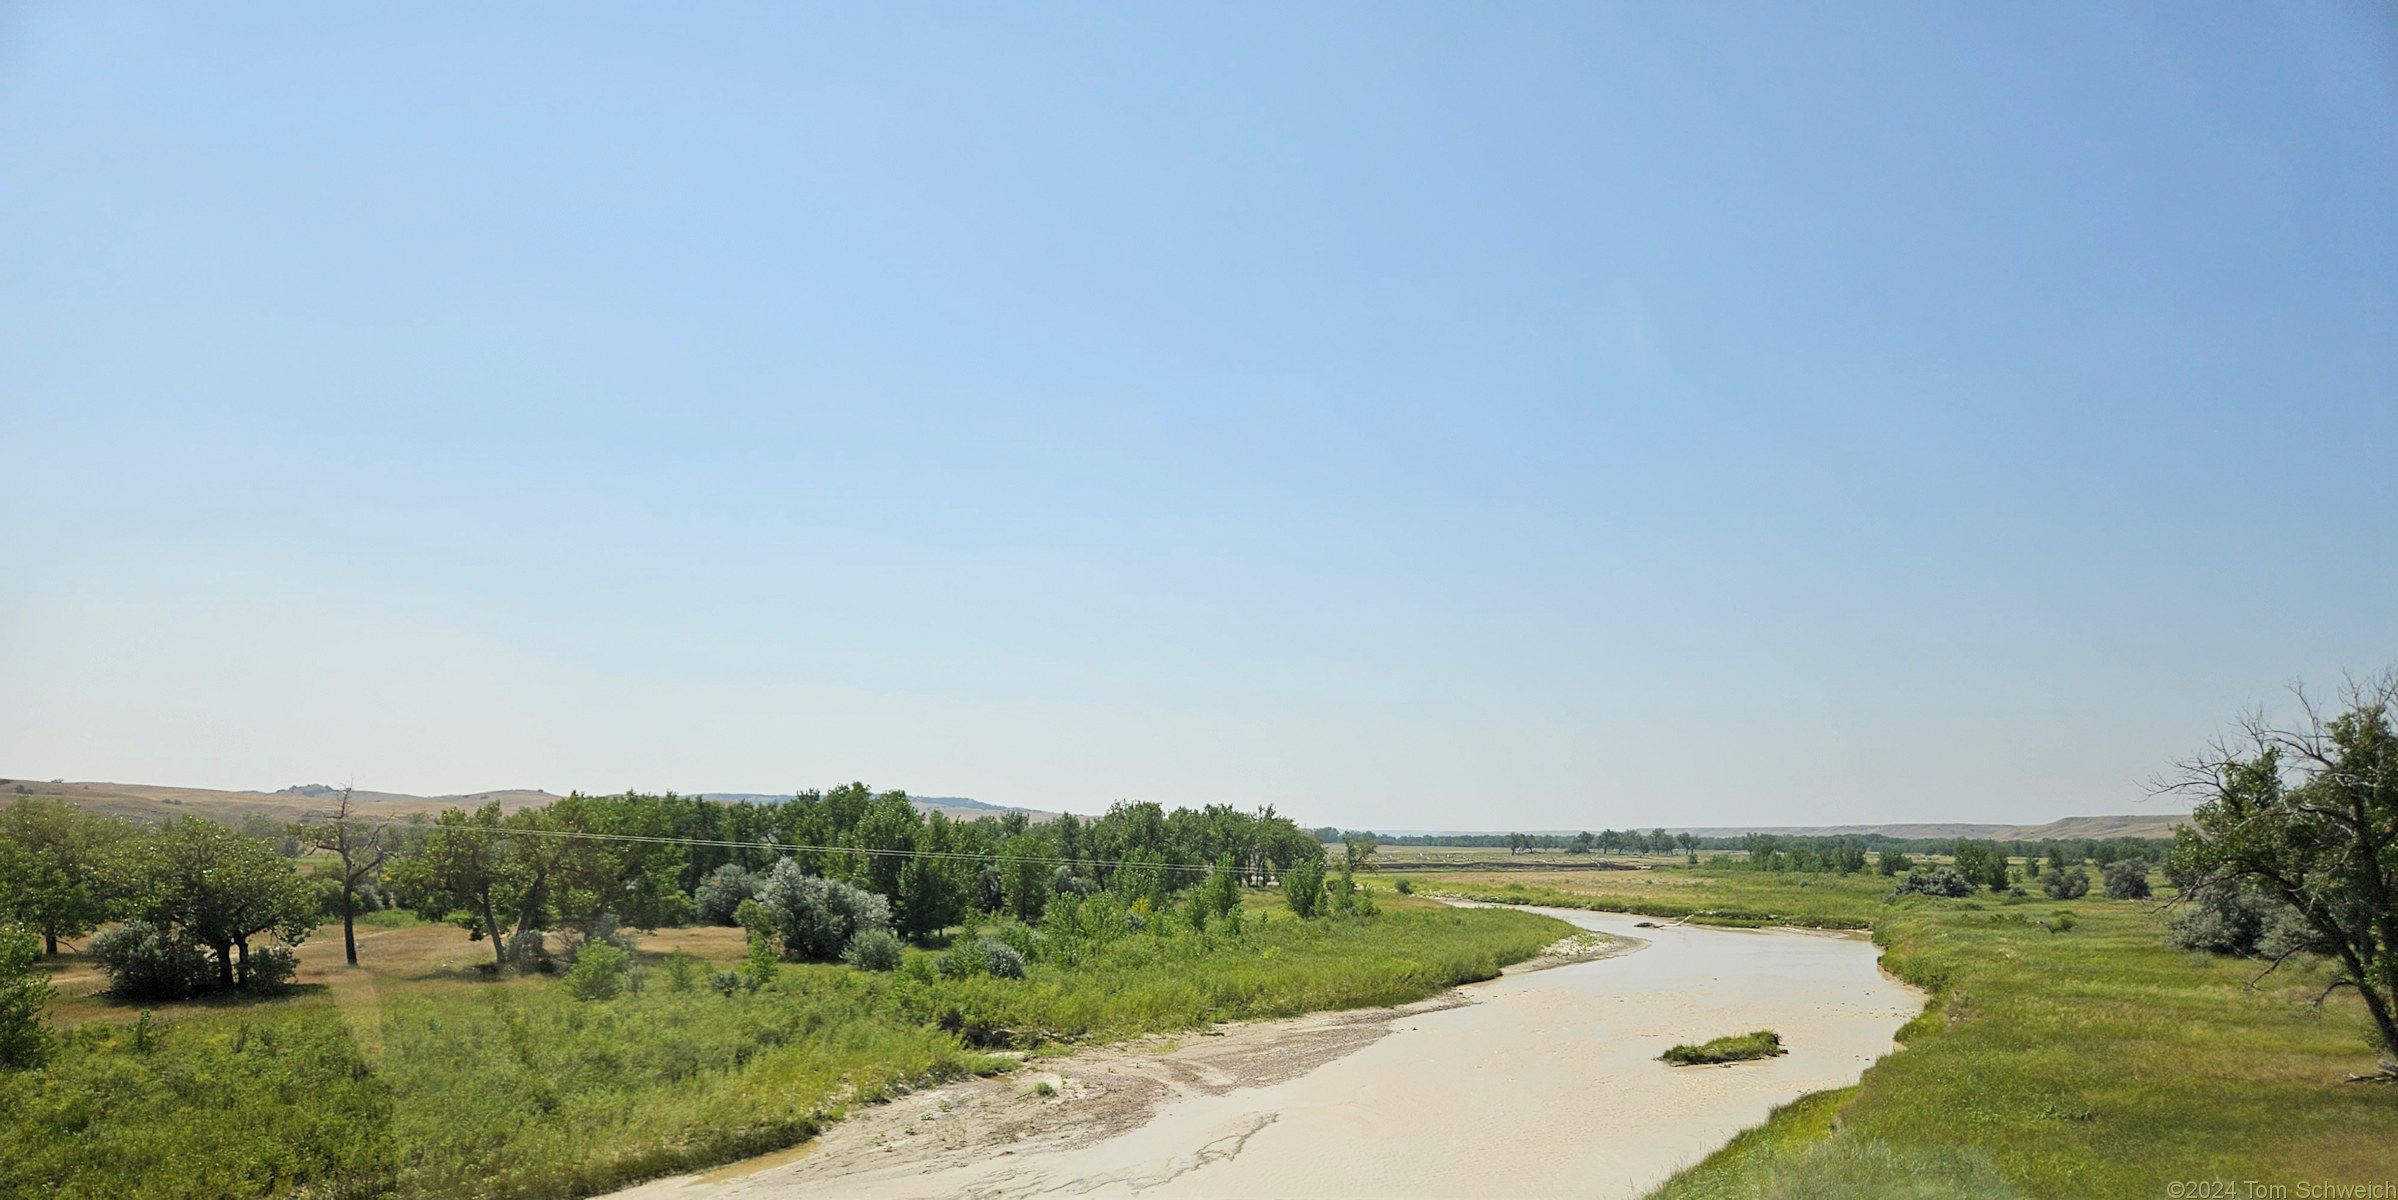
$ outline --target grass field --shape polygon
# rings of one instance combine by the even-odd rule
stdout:
[[[849,1106],[940,1079],[1013,1068],[1018,1054],[1226,1020],[1400,1002],[1491,975],[1572,931],[1554,919],[1508,910],[1457,910],[1386,895],[1380,918],[1295,921],[1266,894],[1248,901],[1264,919],[1242,936],[1124,937],[1071,967],[1036,962],[1026,980],[923,980],[832,965],[787,965],[756,994],[668,993],[660,960],[678,946],[722,966],[741,956],[736,929],[662,930],[643,944],[649,987],[611,1002],[575,1002],[549,977],[478,978],[485,949],[454,928],[385,917],[361,930],[362,969],[342,967],[338,926],[302,946],[301,991],[276,1001],[161,1006],[145,1028],[138,1009],[91,997],[99,976],[73,957],[57,964],[65,1047],[49,1069],[0,1077],[0,1196],[201,1200],[270,1195],[541,1198],[588,1194],[638,1179],[779,1149],[806,1139]]]
[[[2361,1004],[2341,993],[2317,1011],[2310,1003],[2329,977],[2316,965],[2289,966],[2250,989],[2261,964],[2171,949],[2162,942],[2164,916],[2144,902],[1997,897],[1884,901],[1891,881],[1873,876],[1799,876],[1663,865],[1651,872],[1538,876],[1467,874],[1421,878],[1416,887],[1502,901],[1596,908],[1733,923],[1773,922],[1873,930],[1887,969],[1933,993],[1924,1015],[1901,1032],[1902,1049],[1871,1068],[1857,1087],[1801,1100],[1661,1189],[1661,1200],[1819,1196],[2163,1197],[2174,1182],[2257,1180],[2299,1194],[2301,1183],[2386,1182],[2398,1175],[2398,1095],[2388,1087],[2342,1083],[2345,1073],[2369,1070],[2375,1060]],[[2069,929],[2053,933],[2059,911],[2075,915]]]

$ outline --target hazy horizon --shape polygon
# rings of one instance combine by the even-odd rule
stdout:
[[[1095,812],[1117,799],[1276,806],[1316,824],[1491,829],[1985,822],[2166,811],[2141,785],[2249,708],[2398,662],[2398,20],[2385,5],[2024,10],[1325,6],[1035,10],[11,6],[0,17],[0,563],[0,764],[41,777],[268,790],[313,780],[429,795],[508,787],[779,792],[852,779],[1031,808]]]

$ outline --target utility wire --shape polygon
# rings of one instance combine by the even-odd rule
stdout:
[[[554,830],[499,826],[449,826],[503,835],[554,837],[692,847],[701,846],[778,851],[949,859],[979,862],[994,861],[1002,857],[1022,861],[1071,866],[1142,867],[1210,873],[1217,868],[1208,865],[1143,862],[1120,859],[1079,859],[946,851],[903,850],[842,846],[810,845],[646,835],[612,834],[572,830]]]

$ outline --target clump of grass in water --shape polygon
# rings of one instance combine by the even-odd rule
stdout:
[[[1772,1030],[1760,1030],[1743,1035],[1722,1037],[1700,1044],[1684,1044],[1671,1047],[1660,1056],[1661,1060],[1680,1065],[1717,1064],[1766,1058],[1786,1054],[1780,1035]]]

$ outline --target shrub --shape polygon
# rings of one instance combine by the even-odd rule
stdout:
[[[1944,865],[1936,865],[1929,868],[1912,871],[1898,882],[1887,900],[1893,900],[1906,895],[1922,895],[1955,898],[1970,896],[1975,889],[1973,884],[1953,869]]]
[[[0,1068],[37,1067],[48,1059],[52,1045],[43,1014],[53,992],[46,975],[34,966],[43,946],[38,936],[22,925],[0,926]]]
[[[891,928],[890,904],[883,896],[840,882],[805,873],[792,859],[779,861],[757,899],[769,912],[783,940],[785,957],[800,960],[828,961],[838,958],[854,936],[868,929]]]
[[[938,957],[936,965],[941,974],[950,978],[966,978],[987,974],[988,968],[987,939],[965,938]]]
[[[630,958],[624,951],[607,942],[591,942],[583,947],[573,966],[565,975],[564,983],[569,993],[579,1000],[594,1001],[614,999],[624,991],[626,971]]]
[[[1285,872],[1282,882],[1285,904],[1296,915],[1304,919],[1317,915],[1324,908],[1324,867],[1320,860],[1310,857],[1303,857]]]
[[[1025,959],[1012,947],[995,939],[984,939],[984,952],[987,973],[993,978],[1010,979],[1023,979],[1026,974]]]
[[[739,970],[727,968],[713,972],[707,981],[710,989],[728,997],[738,992],[755,992],[759,984],[755,977]]]
[[[2152,894],[2147,877],[2147,862],[2141,859],[2124,859],[2108,864],[2102,871],[2105,896],[2113,900],[2142,900],[2150,898]]]
[[[295,951],[286,947],[269,947],[248,953],[246,974],[242,986],[245,990],[268,995],[279,994],[289,989],[296,977],[298,964]]]
[[[1002,922],[992,936],[1001,944],[1013,951],[1021,961],[1034,961],[1039,958],[1040,938],[1031,927],[1019,922],[1010,920]]]
[[[696,985],[705,964],[687,951],[677,948],[665,961],[667,988],[670,993],[688,993]]]
[[[897,936],[885,929],[870,929],[857,934],[843,953],[843,959],[854,967],[864,970],[893,971],[899,966],[904,956],[903,945]]]
[[[546,938],[542,931],[529,929],[519,931],[508,936],[502,956],[506,964],[526,973],[551,973],[557,968],[547,946]]]
[[[1395,885],[1398,894],[1403,895],[1412,895],[1413,891],[1412,882],[1401,878]]]
[[[1673,1046],[1660,1055],[1660,1060],[1679,1065],[1711,1064],[1753,1060],[1787,1054],[1777,1031],[1760,1030],[1743,1035],[1722,1037],[1700,1044],[1685,1044]]]
[[[2087,871],[2077,866],[2066,870],[2049,872],[2041,877],[2041,889],[2050,899],[2069,900],[2085,896],[2090,888],[2090,879]]]
[[[696,920],[709,924],[727,926],[737,924],[735,914],[742,901],[753,899],[766,884],[766,876],[745,870],[737,864],[727,863],[718,867],[701,882],[694,895]]]
[[[570,931],[564,935],[563,958],[571,965],[586,948],[595,943],[605,943],[630,955],[636,954],[639,946],[639,937],[635,931],[624,927],[614,912],[602,912],[590,922],[588,928],[578,931]]]
[[[2253,884],[2220,883],[2190,888],[2183,893],[2184,906],[2168,924],[2165,942],[2179,948],[2244,957],[2260,955],[2278,957],[2295,950],[2330,950],[2297,910]]]
[[[123,999],[180,1000],[215,989],[218,974],[206,953],[187,938],[166,927],[142,920],[133,920],[93,938],[87,945],[103,971],[111,978],[108,994]]]
[[[2068,932],[2078,924],[2075,914],[2068,910],[2058,910],[2053,916],[2047,927],[2053,933]]]

